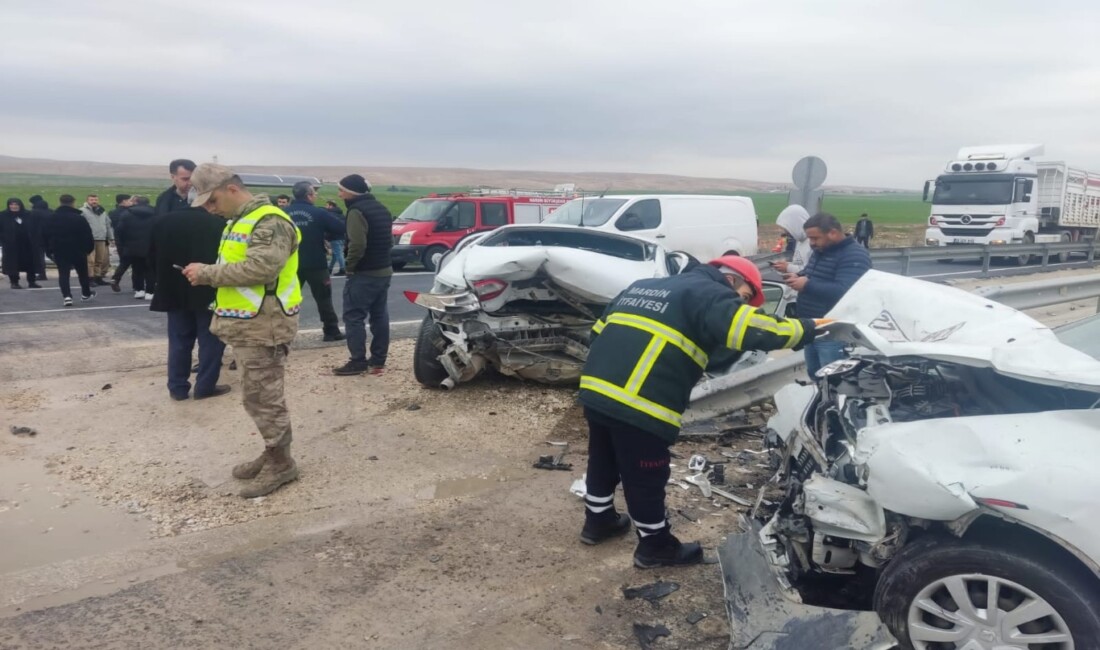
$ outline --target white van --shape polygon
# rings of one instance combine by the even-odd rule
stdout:
[[[577,198],[559,207],[545,219],[545,223],[567,224],[612,232],[622,232],[653,241],[672,251],[683,251],[704,262],[731,253],[746,256],[756,255],[758,246],[757,216],[751,198],[736,196],[699,195],[617,195]]]

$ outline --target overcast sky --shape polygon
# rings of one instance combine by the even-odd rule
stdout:
[[[923,0],[736,2],[725,0],[390,1],[336,0],[0,0],[0,153],[20,156],[161,164],[180,155],[203,161],[216,153],[223,163],[447,166],[498,169],[649,172],[786,182],[798,157],[817,154],[829,164],[829,183],[914,188],[938,172],[959,146],[1008,142],[1046,143],[1048,157],[1100,170],[1100,2]]]

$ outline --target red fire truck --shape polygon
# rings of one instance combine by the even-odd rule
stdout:
[[[394,269],[400,269],[410,262],[422,264],[428,271],[434,271],[443,255],[450,250],[464,237],[472,233],[491,230],[500,226],[512,224],[538,223],[559,206],[579,195],[572,185],[560,185],[551,191],[481,189],[452,194],[431,194],[412,203],[397,217],[392,226],[394,245],[391,253]]]

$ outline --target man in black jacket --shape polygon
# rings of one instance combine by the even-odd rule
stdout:
[[[153,300],[156,282],[151,263],[152,234],[157,217],[146,196],[139,195],[132,198],[132,206],[124,210],[118,221],[118,225],[115,230],[115,237],[120,259],[120,263],[113,276],[110,284],[113,291],[119,292],[121,279],[127,267],[132,269],[132,283],[135,299]]]
[[[332,213],[314,205],[317,195],[315,189],[309,181],[302,181],[293,185],[294,200],[284,209],[301,232],[301,241],[298,247],[298,278],[303,285],[308,285],[316,303],[323,328],[324,341],[340,341],[346,339],[339,327],[339,320],[333,305],[331,279],[327,266],[325,246],[326,238],[342,239],[345,235],[344,223]]]
[[[191,185],[191,175],[197,166],[193,161],[186,159],[177,159],[170,162],[169,167],[173,185],[159,195],[156,201],[155,211],[158,216],[178,210],[190,208],[187,198]]]
[[[67,193],[59,198],[60,205],[51,218],[45,230],[47,252],[57,263],[59,287],[63,297],[63,307],[73,307],[70,284],[71,272],[75,269],[82,290],[81,301],[87,301],[95,298],[96,294],[90,287],[90,278],[87,257],[95,248],[95,242],[90,225],[81,210],[75,208],[75,198]]]
[[[590,348],[580,382],[580,397],[589,426],[589,454],[585,497],[586,517],[580,540],[591,545],[627,533],[632,519],[639,539],[633,562],[639,569],[700,563],[704,556],[698,543],[683,544],[673,535],[665,510],[665,487],[670,476],[670,445],[677,440],[692,388],[701,377],[712,356],[723,352],[801,347],[814,338],[816,324],[809,320],[789,320],[768,315],[758,309],[765,301],[760,273],[753,263],[739,256],[725,256],[704,265],[693,262],[679,275],[637,281],[616,297],[593,327]],[[615,512],[614,491],[621,480],[629,518]]]
[[[343,295],[343,312],[350,359],[344,366],[334,369],[334,374],[344,376],[368,373],[381,375],[388,353],[389,337],[388,292],[393,272],[390,251],[392,247],[392,215],[370,192],[370,185],[362,175],[352,174],[342,179],[338,185],[340,197],[345,200],[347,208],[347,278]],[[367,357],[365,321],[369,319],[371,333],[370,358]]]
[[[872,221],[869,217],[867,213],[863,213],[856,225],[854,235],[858,243],[865,248],[869,248],[869,243],[874,235],[874,226]]]
[[[43,281],[48,279],[46,272],[46,255],[45,232],[49,219],[53,215],[53,211],[49,209],[48,204],[41,195],[37,194],[29,198],[30,208],[30,212],[37,222],[40,230],[39,255],[37,262],[37,280]]]
[[[193,398],[200,399],[229,393],[231,387],[218,384],[225,344],[210,332],[212,313],[210,307],[215,298],[215,288],[204,285],[192,286],[179,269],[193,262],[212,264],[216,262],[226,221],[202,209],[188,207],[157,218],[152,234],[152,254],[157,288],[150,310],[168,313],[168,391],[173,400],[186,400],[191,387],[190,380],[192,355],[196,341],[199,345],[199,361]]]

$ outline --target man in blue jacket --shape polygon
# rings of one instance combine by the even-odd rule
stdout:
[[[298,249],[299,259],[298,277],[303,285],[308,284],[317,306],[323,329],[324,341],[342,341],[346,336],[340,331],[338,318],[333,306],[331,280],[328,268],[325,241],[326,237],[342,240],[345,235],[345,227],[342,221],[330,212],[314,205],[317,197],[316,190],[308,180],[294,184],[292,191],[294,200],[284,209],[301,232],[302,239]]]
[[[805,267],[797,274],[787,274],[784,281],[798,293],[797,308],[797,317],[819,319],[824,317],[871,267],[870,253],[854,239],[845,235],[839,221],[835,216],[825,213],[818,213],[806,221],[803,228],[814,251]],[[805,346],[805,355],[807,370],[812,380],[819,369],[845,356],[844,343],[822,339]]]

